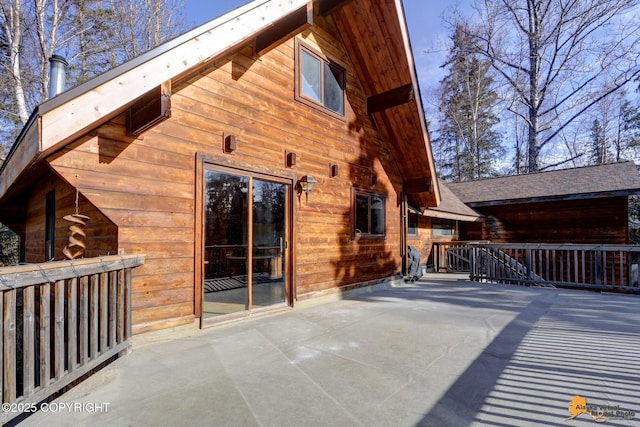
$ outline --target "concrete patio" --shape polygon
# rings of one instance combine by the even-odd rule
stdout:
[[[333,301],[314,301],[287,312],[205,330],[185,329],[134,336],[132,353],[94,375],[40,411],[21,421],[20,426],[427,426],[591,426],[597,423],[588,413],[580,413],[571,421],[568,407],[575,395],[586,399],[586,404],[626,412],[624,420],[606,412],[606,425],[637,425],[640,421],[640,298],[635,296],[471,283],[459,275],[429,275],[416,283],[360,290]]]

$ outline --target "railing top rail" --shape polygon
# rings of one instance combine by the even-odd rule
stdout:
[[[44,283],[52,283],[58,281],[123,269],[136,267],[144,264],[144,255],[130,254],[132,255],[116,255],[49,262],[33,264],[24,264],[0,268],[0,291],[12,289]]]
[[[636,252],[640,252],[640,245],[633,245],[595,244],[575,244],[565,243],[561,244],[533,243],[485,243],[471,242],[467,245],[474,247],[500,248],[509,249],[534,249],[557,250],[574,250],[597,251],[615,251]]]

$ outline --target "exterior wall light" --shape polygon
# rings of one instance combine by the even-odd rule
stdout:
[[[306,195],[306,200],[308,203],[308,194],[313,190],[314,186],[318,181],[310,175],[305,175],[298,180],[297,187],[298,192],[299,196],[304,191]]]

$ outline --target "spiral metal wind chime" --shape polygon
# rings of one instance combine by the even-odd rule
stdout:
[[[77,183],[78,177],[76,174],[76,186],[75,209],[75,213],[73,214],[64,216],[63,219],[73,223],[69,227],[69,233],[68,244],[63,249],[63,254],[70,260],[85,256],[84,255],[86,247],[85,241],[86,239],[85,227],[90,218],[85,215],[79,214],[79,192]]]

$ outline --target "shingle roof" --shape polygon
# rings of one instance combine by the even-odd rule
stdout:
[[[424,215],[429,216],[474,221],[481,217],[481,215],[468,206],[453,193],[448,187],[451,184],[439,180],[439,184],[441,196],[441,203],[436,207],[429,208],[425,210]]]
[[[528,174],[495,178],[473,181],[446,184],[451,191],[466,204],[479,204],[493,202],[501,202],[576,197],[593,197],[599,194],[629,194],[640,193],[640,175],[636,166],[632,161],[624,162]]]

